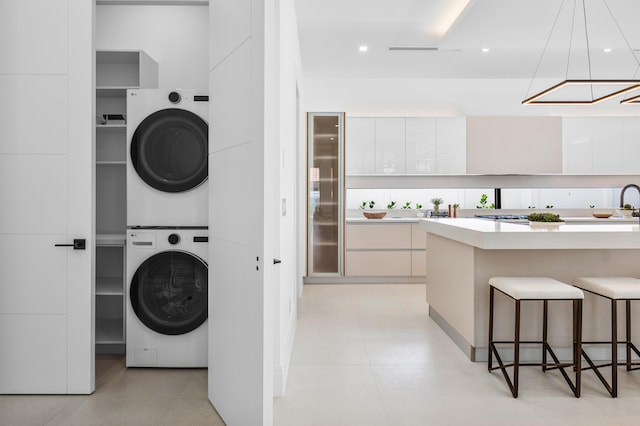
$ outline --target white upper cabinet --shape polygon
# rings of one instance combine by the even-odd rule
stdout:
[[[436,168],[435,173],[440,174],[466,174],[466,117],[453,117],[451,118],[438,118],[436,122],[436,139],[437,143],[436,156]]]
[[[612,117],[603,117],[593,121],[593,173],[598,174],[613,174],[622,172],[622,118]]]
[[[562,123],[563,127],[563,173],[568,174],[578,174],[591,173],[593,169],[593,119],[589,118],[564,118]]]
[[[347,174],[375,174],[375,118],[348,118],[345,128],[345,165]]]
[[[635,174],[640,173],[640,164],[637,160],[640,154],[640,118],[632,117],[576,117],[563,118],[563,173],[568,174]]]
[[[424,117],[395,118],[349,117],[347,121],[345,142],[346,156],[346,175],[375,174],[379,175],[466,174],[466,138],[467,134],[465,117],[442,118]]]
[[[376,156],[375,171],[376,174],[404,174],[406,169],[405,166],[405,118],[375,118],[375,158]]]
[[[622,119],[622,143],[621,147],[622,151],[622,173],[636,174],[640,174],[640,118],[630,117],[626,117]]]
[[[418,118],[406,118],[406,137],[405,141],[406,155],[406,174],[432,174],[436,173],[436,118],[431,118],[422,117]]]

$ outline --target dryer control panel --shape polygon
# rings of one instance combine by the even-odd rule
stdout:
[[[134,231],[129,231],[127,240],[129,247],[136,248],[142,248],[155,249],[157,244],[157,235],[154,233]]]

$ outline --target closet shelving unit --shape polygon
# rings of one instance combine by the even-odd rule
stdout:
[[[95,311],[96,315],[95,328],[96,353],[124,353],[125,349],[126,231],[126,116],[126,97],[127,89],[158,88],[158,63],[143,51],[129,50],[97,50],[96,55],[96,252],[96,300]],[[113,119],[105,120],[105,115],[120,115],[125,119]]]

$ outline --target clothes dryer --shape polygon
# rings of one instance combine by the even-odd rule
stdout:
[[[142,227],[128,229],[127,236],[126,346],[126,367],[208,367],[208,340],[207,328],[208,308],[208,267],[206,262],[208,251],[208,227]]]
[[[206,90],[132,89],[127,92],[127,226],[202,226],[208,224],[208,95]]]

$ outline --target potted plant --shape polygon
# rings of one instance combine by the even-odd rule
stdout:
[[[439,206],[443,203],[443,199],[441,198],[433,198],[430,200],[433,205],[433,210],[437,212],[438,210],[439,212]]]
[[[625,217],[632,217],[634,209],[632,205],[628,204],[624,204],[624,206],[620,209],[617,210],[617,213],[622,216]]]
[[[402,209],[411,209],[411,201],[407,201],[402,207]]]
[[[549,213],[532,213],[527,216],[527,218],[529,221],[529,225],[533,227],[555,227],[560,225],[564,223],[564,220],[560,218],[559,214]]]
[[[455,203],[454,205],[453,203],[453,217],[456,218],[457,218],[457,210],[459,209],[460,205],[459,203]]]
[[[387,204],[387,209],[394,209],[396,206],[396,201],[391,201],[391,202]]]
[[[368,219],[382,219],[386,214],[386,212],[369,212],[363,211],[363,215]],[[373,201],[363,201],[359,207],[363,210],[368,206],[369,210],[374,208],[376,203],[372,200]]]

